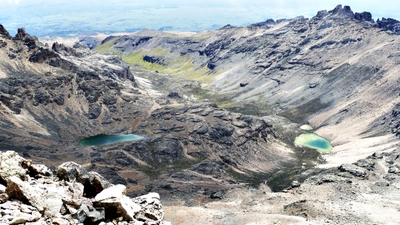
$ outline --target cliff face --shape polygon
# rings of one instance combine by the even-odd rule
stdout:
[[[333,157],[326,156],[326,160],[333,165],[337,165],[344,161],[349,162],[355,159],[348,154],[362,157],[372,153],[377,145],[392,144],[398,142],[389,135],[397,124],[390,122],[394,106],[398,103],[399,41],[397,29],[399,21],[392,19],[381,19],[375,22],[369,12],[355,13],[347,6],[339,6],[330,11],[321,11],[311,19],[300,17],[275,21],[270,20],[245,27],[226,26],[216,31],[206,31],[195,34],[185,34],[150,31],[145,31],[106,40],[101,46],[112,46],[107,50],[120,53],[126,62],[165,74],[175,80],[174,89],[189,95],[194,93],[197,97],[212,99],[222,106],[232,111],[261,116],[277,115],[298,123],[309,123],[316,128],[316,133],[329,139],[332,143],[337,154]],[[207,95],[194,90],[184,80],[200,82],[203,88],[212,93]],[[358,153],[355,149],[357,145],[364,147]]]

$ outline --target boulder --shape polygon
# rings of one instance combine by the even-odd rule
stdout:
[[[108,188],[97,194],[95,198],[94,205],[106,208],[106,215],[108,211],[109,214],[115,213],[117,217],[123,217],[126,221],[131,221],[135,220],[135,215],[142,209],[141,206],[133,202],[129,197],[125,196],[126,188],[124,185],[116,185]]]
[[[20,200],[24,202],[28,203],[34,207],[40,212],[44,212],[45,208],[44,201],[43,203],[44,195],[43,197],[44,191],[38,188],[33,187],[19,178],[15,176],[12,176],[7,179],[7,185],[6,192],[9,196],[11,198]]]
[[[79,208],[75,214],[75,218],[81,223],[85,222],[86,223],[94,223],[105,219],[105,209],[101,207],[102,208],[96,208],[90,207],[90,208],[84,204],[82,204]]]
[[[146,55],[144,56],[143,57],[143,61],[151,63],[154,63],[162,65],[166,66],[165,65],[165,64],[163,60],[163,59],[153,56],[150,56]]]
[[[339,169],[342,172],[347,172],[353,175],[354,176],[363,178],[367,178],[368,174],[366,170],[355,165],[351,164],[344,164],[340,166]]]
[[[209,196],[213,199],[223,199],[224,197],[224,196],[223,192],[219,191],[215,191],[217,192],[214,192]]]
[[[75,195],[68,194],[68,192],[74,192],[74,189],[67,189],[57,183],[51,182],[51,180],[47,180],[46,184],[36,183],[31,184],[27,182],[22,181],[17,177],[13,176],[8,179],[7,184],[7,194],[13,199],[17,199],[28,203],[34,207],[40,212],[48,217],[52,217],[58,215],[63,205],[62,198],[70,198]],[[83,197],[82,196],[75,196],[77,197]]]
[[[39,175],[44,176],[51,176],[53,173],[53,171],[46,166],[42,164],[33,164],[28,167],[29,175],[31,176],[35,176]]]
[[[52,50],[58,53],[62,54],[66,56],[68,56],[72,55],[76,57],[80,57],[81,55],[76,52],[76,50],[70,47],[68,47],[61,43],[55,42],[54,42],[52,46]]]
[[[170,98],[175,98],[179,99],[182,98],[178,92],[176,91],[172,91],[166,96]]]
[[[26,171],[23,167],[23,166],[27,161],[27,160],[19,156],[16,152],[12,151],[8,151],[4,152],[0,152],[0,180],[2,180],[6,181],[9,177],[13,176],[17,176],[19,178],[25,181]]]
[[[149,224],[156,224],[161,223],[164,217],[164,212],[161,205],[160,201],[160,197],[158,193],[153,192],[133,199],[133,201],[142,207],[142,210],[136,214],[136,220],[142,221],[146,221]]]
[[[30,56],[29,61],[32,62],[43,63],[46,61],[50,61],[48,60],[53,59],[52,63],[50,65],[57,67],[61,67],[61,60],[59,55],[53,51],[48,49],[42,48],[40,48],[33,52],[34,53]]]
[[[84,185],[84,192],[87,197],[93,197],[95,196],[106,188],[108,188],[111,184],[102,176],[95,172],[89,172],[77,163],[71,162],[65,162],[58,167],[58,171],[57,173],[59,178],[71,182],[76,181]]]
[[[373,171],[375,167],[375,163],[376,164],[374,160],[372,159],[368,159],[369,158],[365,159],[361,159],[359,160],[354,164],[360,167],[362,167],[370,171]]]

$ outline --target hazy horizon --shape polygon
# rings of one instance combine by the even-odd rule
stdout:
[[[353,0],[339,2],[335,1],[287,1],[283,0],[271,1],[254,0],[250,2],[243,0],[228,0],[212,1],[208,0],[187,2],[182,0],[167,0],[160,2],[153,0],[142,1],[116,0],[112,2],[103,0],[79,0],[37,0],[33,1],[23,0],[0,0],[0,21],[11,34],[15,34],[18,27],[24,27],[30,34],[38,36],[69,36],[87,32],[129,32],[142,29],[171,30],[182,31],[196,31],[217,29],[227,24],[241,26],[264,21],[270,18],[274,19],[293,18],[297,16],[312,17],[320,10],[330,10],[339,4],[351,6],[354,12],[370,11],[375,20],[382,17],[400,19],[400,3],[393,0],[387,0],[384,5],[376,1],[366,1],[362,2]]]

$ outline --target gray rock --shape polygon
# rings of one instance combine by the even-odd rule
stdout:
[[[295,181],[292,182],[291,185],[292,188],[300,187],[301,183],[300,182],[295,180]]]
[[[24,202],[29,202],[29,204],[33,206],[40,212],[44,212],[45,208],[45,206],[43,203],[43,190],[31,186],[27,183],[22,181],[21,179],[15,176],[13,176],[8,178],[7,183],[7,187],[6,191],[10,198],[16,199],[20,200]]]
[[[105,219],[105,209],[102,207],[97,207],[93,209],[95,210],[89,211],[89,212],[87,216],[87,221],[89,221],[93,223],[96,222],[100,221]]]
[[[87,173],[87,171],[78,164],[74,162],[65,162],[58,167],[58,171],[57,174],[60,179],[65,180],[71,182],[76,181],[79,176],[83,173]]]
[[[24,180],[26,175],[26,171],[23,167],[23,165],[27,160],[19,156],[16,152],[12,151],[8,151],[4,152],[0,152],[0,181],[1,179],[6,181],[9,177],[14,176],[16,176],[23,180]]]
[[[30,173],[30,174],[37,175],[47,176],[51,176],[53,173],[48,167],[42,164],[32,164],[28,169]]]
[[[22,223],[38,221],[41,217],[41,215],[38,211],[38,210],[31,206],[19,202],[15,202],[9,201],[3,204],[0,204],[0,224],[20,224]]]
[[[156,193],[151,193],[132,199],[125,195],[126,189],[125,185],[119,185],[111,186],[97,194],[94,199],[85,197],[84,194],[84,184],[75,181],[78,181],[95,181],[100,176],[96,173],[88,172],[79,165],[72,162],[60,166],[59,176],[65,179],[60,181],[50,173],[38,171],[47,171],[47,167],[43,166],[35,167],[38,174],[44,174],[40,176],[31,177],[27,175],[28,180],[24,181],[16,176],[12,176],[7,179],[7,187],[0,186],[4,190],[0,194],[0,224],[15,224],[28,223],[32,225],[58,224],[62,225],[67,224],[97,224],[103,221],[107,222],[111,221],[115,224],[129,224],[128,221],[132,224],[161,224],[164,217],[164,213],[160,200],[160,195]],[[26,164],[27,167],[32,169],[32,164]],[[22,202],[29,204],[29,205],[22,204]]]
[[[368,174],[366,170],[355,165],[349,164],[344,164],[340,166],[339,169],[342,172],[347,172],[353,175],[354,176],[363,178],[367,178]]]
[[[214,192],[209,196],[213,199],[223,199],[224,198],[224,194],[220,191],[215,191],[217,192]]]
[[[375,164],[374,160],[370,159],[362,159],[358,160],[355,164],[356,165],[364,168],[370,171],[374,170]]]
[[[383,154],[379,152],[375,152],[374,154],[373,152],[372,158],[378,159],[382,159],[383,158]]]
[[[156,224],[161,223],[164,217],[164,212],[161,205],[160,201],[160,197],[158,193],[153,192],[133,199],[134,202],[141,205],[142,206],[142,210],[135,216],[137,220],[141,221],[145,221],[149,223],[153,223]]]
[[[318,86],[320,84],[318,83],[309,83],[309,88],[314,88]]]
[[[365,12],[365,11],[360,13],[356,12],[355,14],[355,18],[356,20],[365,21],[369,21],[373,22],[372,15],[370,12]]]
[[[312,180],[314,184],[319,185],[326,183],[340,182],[347,181],[348,179],[332,174],[322,174],[324,175],[320,175],[312,177],[311,180]]]
[[[93,172],[89,172],[77,163],[71,162],[65,162],[58,167],[58,171],[57,173],[59,178],[71,182],[76,181],[82,183],[86,189],[84,191],[87,197],[93,197],[100,192],[111,185],[106,179],[97,173]]]
[[[124,195],[126,191],[126,187],[123,185],[115,185],[103,190],[103,191],[96,195],[94,202],[94,205],[98,206],[103,207],[114,212],[119,216],[123,217],[126,221],[133,221],[135,218],[135,214],[139,212],[142,209],[141,206],[135,203],[128,197]]]
[[[206,134],[208,131],[208,126],[206,124],[202,124],[197,126],[194,128],[194,131],[198,134]]]

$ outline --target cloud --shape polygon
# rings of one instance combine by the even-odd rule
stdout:
[[[20,0],[8,0],[8,3],[12,5],[18,5],[20,2]]]

